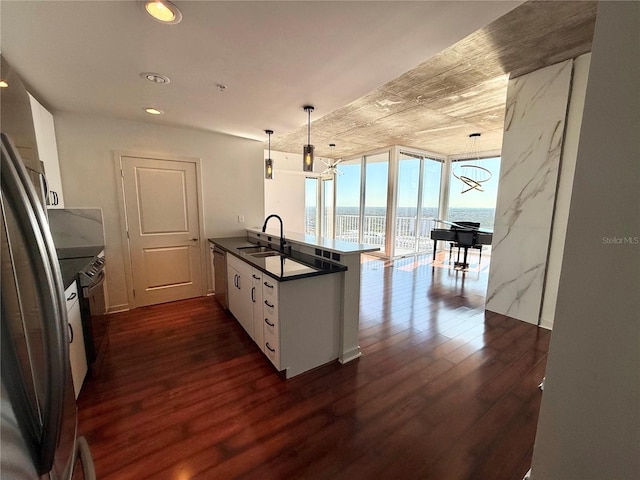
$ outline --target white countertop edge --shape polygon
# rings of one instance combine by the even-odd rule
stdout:
[[[381,247],[365,244],[357,244],[344,241],[304,234],[296,232],[284,231],[284,235],[286,240],[291,242],[322,249],[336,253],[345,254],[352,254],[379,251]],[[269,228],[264,232],[270,236],[279,238],[280,234],[279,229]],[[247,232],[262,234],[262,228],[246,228]]]

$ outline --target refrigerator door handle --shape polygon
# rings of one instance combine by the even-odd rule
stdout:
[[[81,462],[82,466],[82,470],[84,474],[84,480],[96,480],[95,468],[90,448],[84,436],[77,438],[77,444],[78,456]]]
[[[60,385],[65,385],[69,358],[66,338],[67,312],[60,269],[52,237],[48,227],[44,208],[37,197],[26,170],[20,159],[10,138],[2,133],[1,177],[3,196],[11,206],[23,230],[23,235],[33,237],[34,242],[29,242],[30,255],[34,262],[34,271],[47,287],[39,290],[43,317],[43,343],[46,357],[45,368],[46,375],[45,392],[46,403],[42,413],[42,435],[39,441],[39,452],[36,464],[39,474],[49,472],[53,466],[56,449],[62,426],[65,391]]]

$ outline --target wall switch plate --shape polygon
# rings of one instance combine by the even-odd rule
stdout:
[[[238,218],[238,223],[244,223],[245,219],[244,220],[244,215],[238,215],[237,220]]]

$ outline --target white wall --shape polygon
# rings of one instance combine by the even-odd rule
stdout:
[[[640,128],[640,2],[599,2],[587,90],[575,172],[555,318],[533,456],[532,480],[622,480],[640,478],[640,146],[638,139]]]
[[[244,233],[245,226],[254,226],[262,223],[264,208],[263,178],[263,143],[221,134],[97,116],[60,112],[55,114],[56,132],[66,207],[98,207],[103,209],[104,219],[108,281],[109,307],[111,311],[128,307],[124,263],[128,257],[121,239],[120,214],[118,204],[119,173],[115,170],[114,151],[133,153],[201,158],[203,212],[205,237],[231,236]],[[238,223],[237,215],[244,215],[245,223]]]
[[[561,163],[554,209],[551,237],[542,304],[540,315],[540,326],[550,329],[553,327],[566,233],[577,154],[588,77],[591,57],[591,52],[574,59],[574,65],[570,101],[567,116]]]
[[[272,151],[270,156],[274,162],[274,179],[264,181],[264,216],[271,214],[278,214],[283,220],[285,230],[304,233],[305,201],[305,176],[302,170],[302,154],[295,154]],[[264,158],[268,157],[268,151],[264,150]]]
[[[302,154],[279,152],[271,150],[271,157],[274,162],[274,179],[264,181],[264,215],[279,214],[283,220],[285,230],[304,234],[305,206],[305,178],[316,176],[327,167],[322,162],[323,158],[315,157],[314,162],[314,172],[302,172]],[[264,150],[264,158],[268,157],[268,151]],[[262,223],[256,226],[261,227]]]

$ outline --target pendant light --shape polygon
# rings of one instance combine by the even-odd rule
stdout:
[[[310,144],[310,115],[314,110],[314,106],[307,105],[303,107],[308,114],[308,140],[307,144],[303,148],[303,171],[308,172],[313,172],[314,152],[314,146]]]
[[[271,130],[265,130],[265,132],[269,137],[268,157],[265,160],[265,179],[273,179],[273,161],[271,158],[271,136],[274,132]]]

